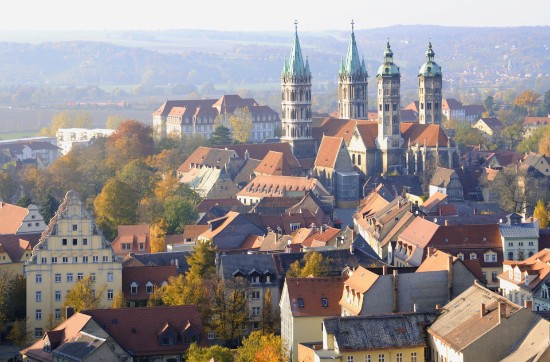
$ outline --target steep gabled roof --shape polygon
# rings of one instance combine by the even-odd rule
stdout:
[[[294,166],[289,163],[288,160],[282,152],[273,151],[269,151],[266,156],[262,159],[254,171],[255,174],[272,175],[292,176],[299,173],[299,169],[295,164]]]
[[[449,184],[451,180],[451,176],[455,173],[453,169],[450,169],[441,167],[437,167],[430,181],[430,185],[436,186],[439,187],[447,187]]]
[[[178,274],[176,265],[170,265],[168,266],[125,266],[122,270],[122,290],[124,294],[124,298],[127,300],[144,300],[148,299],[149,295],[146,290],[147,283],[152,283],[155,288],[159,287],[171,277],[177,277]],[[138,287],[136,295],[131,293],[131,283],[136,283]]]
[[[415,145],[424,146],[424,144],[428,147],[447,147],[449,139],[440,125],[432,124],[402,123],[400,125],[401,134],[404,140],[404,145]],[[451,146],[455,145],[454,141],[451,140]]]
[[[235,151],[240,159],[245,159],[246,154],[250,158],[257,160],[262,160],[270,151],[274,151],[283,153],[286,160],[291,168],[300,168],[301,164],[296,158],[293,153],[289,143],[283,142],[277,143],[268,143],[246,144],[239,144],[212,146],[214,148],[226,149]]]
[[[339,137],[323,136],[321,143],[319,147],[315,161],[315,167],[335,168],[335,164],[338,157],[338,154],[341,148],[345,146],[343,139]]]
[[[338,302],[342,295],[345,277],[317,277],[315,278],[286,278],[286,285],[290,302],[291,311],[293,317],[314,317],[339,316],[341,312],[340,306]],[[299,303],[298,299],[301,299]]]
[[[23,223],[23,221],[29,212],[30,211],[26,208],[11,204],[0,201],[0,234],[15,234]]]

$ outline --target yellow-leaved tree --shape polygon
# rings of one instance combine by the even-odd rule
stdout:
[[[540,224],[540,228],[544,228],[548,227],[548,210],[545,203],[542,199],[539,199],[536,206],[534,210],[533,216],[534,218],[539,220]]]
[[[233,139],[240,143],[245,143],[249,140],[253,125],[252,120],[252,116],[248,108],[244,107],[245,108],[237,108],[233,113],[229,119],[230,124],[232,129]]]

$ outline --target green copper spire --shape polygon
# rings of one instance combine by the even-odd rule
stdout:
[[[305,76],[310,76],[309,66],[308,64],[304,65],[302,54],[297,31],[297,26],[298,22],[295,20],[295,36],[294,41],[288,61],[285,65],[283,69],[283,75],[300,77]]]
[[[352,31],[348,47],[347,57],[346,58],[344,72],[341,71],[340,74],[344,74],[344,73],[348,75],[361,74],[362,70],[361,62],[359,56],[355,38],[354,33],[354,22],[353,19],[351,23],[352,27]]]
[[[389,40],[388,40],[385,52],[384,53],[384,63],[379,67],[378,72],[377,71],[378,76],[387,76],[398,75],[400,74],[399,67],[396,66],[393,62],[393,53],[390,45]]]
[[[418,76],[442,76],[441,67],[434,61],[435,53],[432,48],[431,41],[428,45],[428,49],[426,52],[426,62],[420,67]]]

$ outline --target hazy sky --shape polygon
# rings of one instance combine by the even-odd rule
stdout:
[[[458,26],[513,26],[550,25],[550,0],[461,0],[457,1],[441,0],[398,0],[394,1],[382,0],[318,0],[314,1],[300,0],[156,0],[150,1],[128,0],[6,0],[0,14],[0,30],[109,30],[132,29],[154,30],[173,29],[210,29],[236,31],[275,30],[292,31],[294,18],[299,20],[299,30],[306,31],[349,29],[351,19],[355,19],[356,29],[382,27],[399,24],[428,24]]]

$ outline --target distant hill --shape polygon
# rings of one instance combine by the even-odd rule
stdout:
[[[95,32],[75,34],[51,33],[40,34],[41,43],[0,42],[0,85],[122,85],[133,84],[160,85],[189,83],[199,85],[205,82],[234,84],[272,82],[278,82],[284,57],[288,55],[292,41],[292,33],[268,32],[251,33],[190,30],[169,31],[111,32]],[[550,27],[486,28],[442,27],[438,26],[394,26],[390,27],[355,31],[360,53],[365,58],[372,83],[383,54],[388,37],[392,46],[395,62],[401,67],[404,86],[414,86],[417,68],[424,62],[427,43],[430,39],[436,53],[436,61],[442,66],[446,79],[458,83],[462,79],[472,79],[470,84],[475,85],[475,80],[489,80],[496,84],[508,81],[510,77],[547,77],[550,73]],[[350,32],[337,31],[313,32],[301,31],[300,36],[303,53],[309,59],[315,82],[335,82],[340,60],[345,55]],[[1,33],[2,39],[26,40],[25,34]]]

